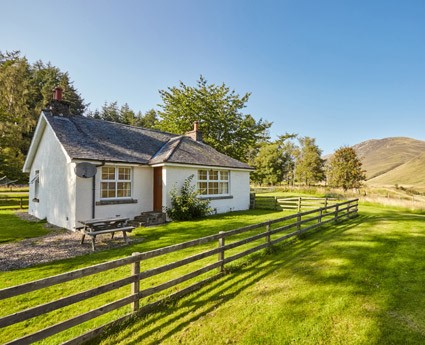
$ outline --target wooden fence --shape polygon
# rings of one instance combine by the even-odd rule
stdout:
[[[113,321],[91,330],[64,343],[65,344],[80,344],[97,336],[107,327],[125,321],[131,316],[143,314],[159,306],[167,300],[177,298],[194,291],[223,274],[225,265],[260,250],[297,236],[327,223],[356,216],[358,211],[358,198],[332,205],[229,231],[224,232],[142,253],[135,253],[131,256],[16,286],[0,289],[0,301],[4,302],[11,298],[38,290],[47,295],[44,289],[54,286],[57,291],[61,291],[61,296],[65,295],[66,288],[61,288],[61,284],[100,273],[105,276],[106,272],[123,266],[131,265],[126,276],[80,292],[0,317],[0,328],[8,327],[48,313],[126,286],[131,286],[125,297],[115,294],[115,300],[68,319],[64,320],[31,334],[24,335],[13,333],[22,337],[14,340],[5,340],[10,344],[29,344],[46,338],[122,307],[130,305],[132,311]],[[164,255],[197,246],[205,247],[206,243],[211,243],[206,249],[173,262],[164,264]],[[145,282],[147,278],[160,275],[182,266],[189,267],[189,272],[170,279],[170,275],[163,275],[164,281],[153,286]],[[142,263],[151,258],[157,258],[155,267],[141,271]],[[213,261],[208,259],[208,263],[199,269],[199,260],[214,257]],[[157,299],[151,297],[165,290],[175,287],[170,293],[160,295]],[[198,277],[211,270],[211,274],[206,278]],[[198,276],[196,280],[182,286],[183,282],[188,282]],[[177,286],[181,286],[180,290],[175,290]],[[141,305],[144,298],[145,304]]]
[[[301,212],[304,209],[313,209],[317,208],[326,207],[329,205],[337,203],[339,199],[329,198],[301,197],[281,198],[272,196],[255,196],[255,205],[253,208],[261,209],[284,210],[297,210],[297,212]]]
[[[16,196],[4,195],[0,195],[0,209],[20,209],[27,208],[28,206],[28,196]]]

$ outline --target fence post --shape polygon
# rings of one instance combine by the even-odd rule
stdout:
[[[131,288],[131,294],[134,295],[138,294],[140,290],[140,282],[139,278],[140,270],[140,261],[137,261],[132,264],[131,272],[132,276],[137,276],[136,281],[132,283]],[[132,311],[135,312],[139,309],[139,299],[138,299],[132,303]],[[131,254],[133,255],[131,256],[137,256],[141,253],[136,252]]]
[[[275,202],[274,209],[277,210],[278,210],[278,201],[276,195],[274,198]]]
[[[224,272],[224,259],[225,255],[223,247],[224,247],[225,243],[225,239],[224,237],[220,237],[218,241],[219,248],[223,248],[219,251],[218,255],[218,259],[219,263],[221,260],[221,265],[219,268],[219,272]],[[219,234],[224,234],[224,231],[220,231]]]
[[[323,210],[321,207],[319,210],[318,223],[321,223],[322,221],[322,214]]]
[[[266,233],[267,233],[266,237],[266,241],[268,245],[269,248],[271,244],[271,242],[270,244],[271,240],[270,229],[271,229],[270,222],[270,220],[266,226]]]
[[[335,219],[334,217],[336,223],[338,220],[338,216],[339,204],[336,204],[335,207]]]
[[[297,225],[298,237],[300,237],[301,233],[301,213],[298,213],[297,216]]]
[[[324,207],[326,208],[328,205],[328,199],[329,198],[325,197]]]
[[[20,209],[23,209],[23,197],[20,197]]]
[[[255,193],[250,193],[250,209],[254,209],[256,208],[255,201]]]
[[[298,213],[301,212],[301,199],[303,198],[299,197],[298,200]]]

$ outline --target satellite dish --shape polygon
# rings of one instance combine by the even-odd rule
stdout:
[[[97,171],[97,167],[94,165],[90,163],[86,162],[80,162],[82,163],[78,163],[75,168],[75,172],[78,177],[85,178],[90,178],[95,176]]]

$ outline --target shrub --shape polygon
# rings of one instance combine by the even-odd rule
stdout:
[[[171,198],[171,207],[167,208],[166,210],[169,217],[174,220],[189,220],[203,217],[211,213],[211,209],[209,205],[209,200],[203,200],[198,198],[199,194],[195,190],[195,186],[191,185],[191,182],[194,176],[195,175],[190,175],[184,182],[179,193],[177,188],[173,188],[170,192]]]

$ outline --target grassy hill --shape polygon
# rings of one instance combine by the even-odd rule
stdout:
[[[418,156],[399,166],[383,174],[369,180],[368,183],[371,185],[393,185],[398,184],[406,187],[425,186],[425,152]]]
[[[422,163],[425,167],[425,157],[423,154],[425,151],[425,141],[418,140],[404,137],[389,138],[369,140],[353,146],[359,156],[362,160],[364,167],[367,172],[367,180],[374,179],[376,183],[384,184],[407,183],[405,180],[420,181],[413,175],[422,170],[416,170]],[[398,171],[394,172],[395,168]],[[380,177],[379,180],[375,178]]]

